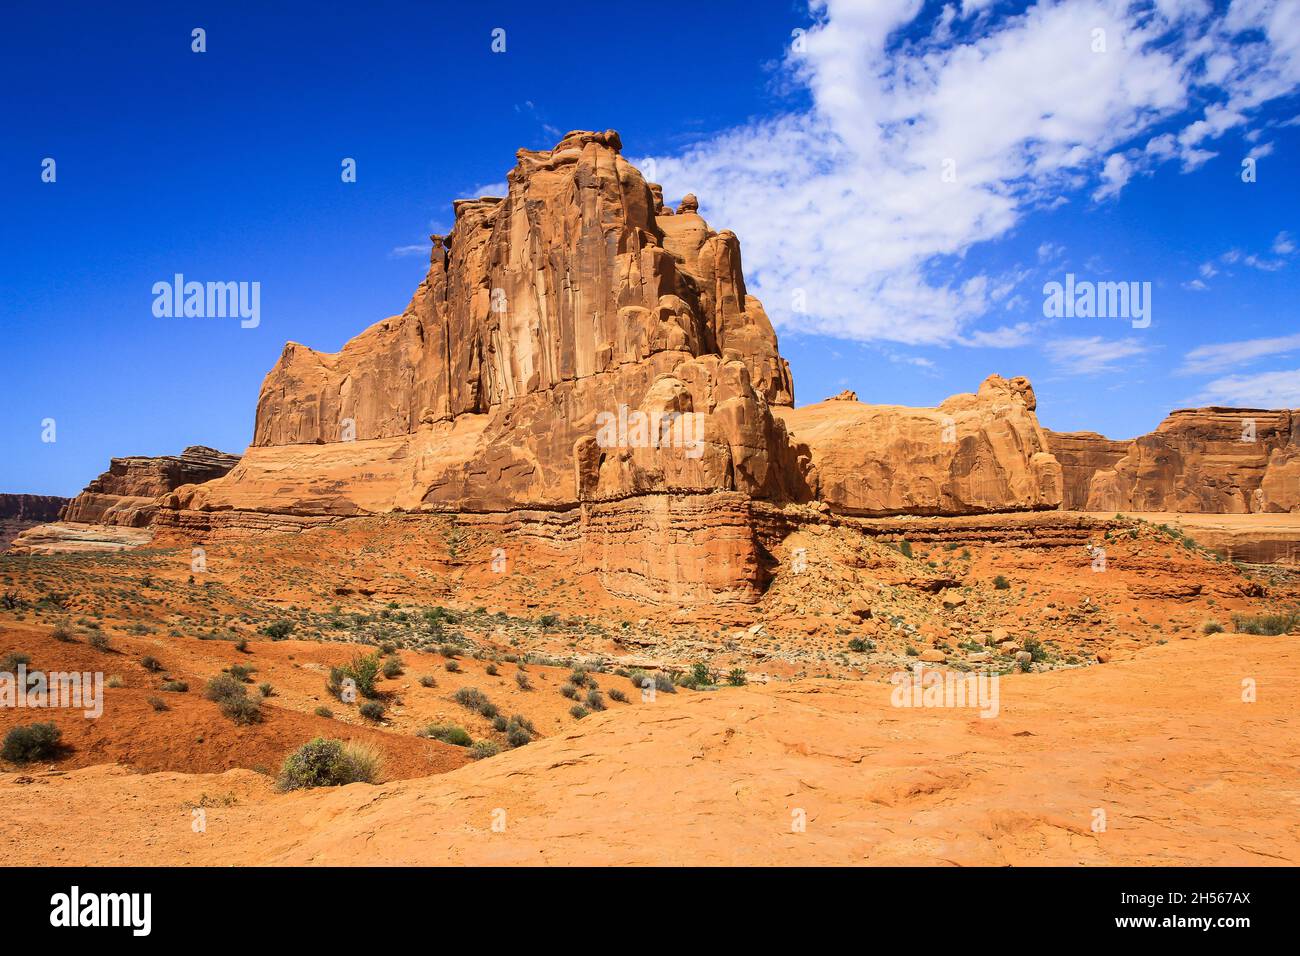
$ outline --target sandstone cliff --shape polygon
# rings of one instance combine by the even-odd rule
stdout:
[[[1055,456],[1061,468],[1063,481],[1062,508],[1070,510],[1086,510],[1092,477],[1099,471],[1111,468],[1125,455],[1131,443],[1125,440],[1110,440],[1095,432],[1056,432],[1044,429],[1049,451]]]
[[[793,439],[808,444],[820,496],[834,511],[867,515],[912,514],[937,515],[1056,508],[1062,500],[1062,474],[1035,415],[1036,399],[1026,378],[1005,379],[995,374],[984,381],[976,394],[955,395],[935,408],[862,405],[851,392],[799,409],[778,410]]]
[[[1213,407],[1174,411],[1151,433],[1126,443],[1081,441],[1079,435],[1049,434],[1049,442],[1069,477],[1067,496],[1073,507],[1106,512],[1166,512],[1244,514],[1300,511],[1300,413],[1292,411]]]
[[[178,456],[112,458],[109,469],[96,478],[58,513],[59,519],[67,522],[142,527],[148,524],[157,506],[157,498],[184,485],[202,483],[224,476],[239,460],[239,456],[226,454],[205,446],[189,446]]]

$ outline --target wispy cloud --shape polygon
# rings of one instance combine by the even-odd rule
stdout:
[[[1059,371],[1076,375],[1089,375],[1120,370],[1122,362],[1145,354],[1148,350],[1146,346],[1133,337],[1122,339],[1105,339],[1099,336],[1056,339],[1047,343],[1043,349],[1052,363]]]
[[[1234,375],[1216,379],[1207,384],[1195,401],[1202,404],[1225,405],[1241,407],[1270,408],[1300,408],[1300,369],[1256,374]]]
[[[428,256],[431,251],[431,243],[425,242],[426,243],[401,246],[393,248],[388,255],[393,258],[401,258],[417,256]]]
[[[1300,333],[1287,336],[1261,338],[1200,346],[1186,353],[1179,372],[1183,374],[1211,374],[1246,364],[1264,358],[1284,355],[1300,349]]]
[[[1283,2],[1238,0],[1225,12],[1202,0],[1157,0],[1153,7],[1120,0],[1045,0],[1018,14],[979,0],[936,6],[915,0],[813,0],[811,25],[784,63],[789,76],[811,94],[812,108],[734,128],[673,157],[656,157],[656,174],[670,200],[694,191],[706,216],[743,237],[747,280],[778,326],[856,340],[889,340],[913,345],[979,343],[972,331],[995,305],[996,280],[962,261],[973,245],[1007,236],[1028,213],[1074,200],[1107,199],[1167,162],[1191,169],[1210,158],[1214,141],[1249,122],[1255,108],[1300,86],[1300,36]],[[791,307],[796,298],[807,303],[806,314]]]

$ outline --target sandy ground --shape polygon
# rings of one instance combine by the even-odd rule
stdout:
[[[1002,677],[999,716],[984,720],[971,710],[895,708],[887,684],[816,680],[659,697],[652,703],[594,715],[548,739],[436,777],[284,795],[274,793],[266,777],[243,769],[219,774],[135,773],[123,766],[0,774],[0,842],[5,860],[15,864],[927,864],[972,865],[1037,864],[1300,864],[1300,647],[1294,637],[1215,635],[1145,648],[1127,660],[1090,668]],[[1243,681],[1254,681],[1256,702],[1243,702]],[[194,809],[202,807],[206,829],[196,833]]]

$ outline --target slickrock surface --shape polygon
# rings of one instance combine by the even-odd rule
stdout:
[[[98,524],[66,522],[51,522],[30,527],[17,535],[7,551],[14,555],[123,551],[146,545],[153,539],[154,533],[151,529]]]
[[[659,697],[653,702],[589,717],[569,732],[437,777],[276,796],[265,779],[242,769],[215,776],[160,773],[138,776],[111,765],[63,773],[0,774],[0,846],[13,864],[491,864],[583,864],[1286,865],[1300,864],[1300,830],[1294,818],[1295,755],[1300,743],[1300,716],[1293,704],[1300,662],[1295,639],[1223,635],[1150,648],[1132,660],[1079,671],[1004,677],[998,717],[982,720],[974,710],[891,707],[888,683],[815,681]],[[190,808],[207,806],[207,833],[192,832]],[[1257,702],[1242,702],[1242,678],[1257,679]]]
[[[56,496],[0,493],[0,552],[4,551],[20,532],[39,524],[56,520],[62,507],[68,503],[69,499]]]

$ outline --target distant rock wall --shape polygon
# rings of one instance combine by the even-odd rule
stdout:
[[[189,446],[178,456],[113,458],[109,470],[92,480],[84,490],[67,504],[58,517],[65,522],[143,527],[149,523],[157,506],[156,498],[186,485],[206,482],[224,476],[239,462],[239,456],[227,454],[205,446]]]
[[[69,499],[56,496],[25,494],[7,494],[0,494],[0,551],[6,550],[15,537],[27,529],[42,523],[56,520],[61,509],[68,503]]]

